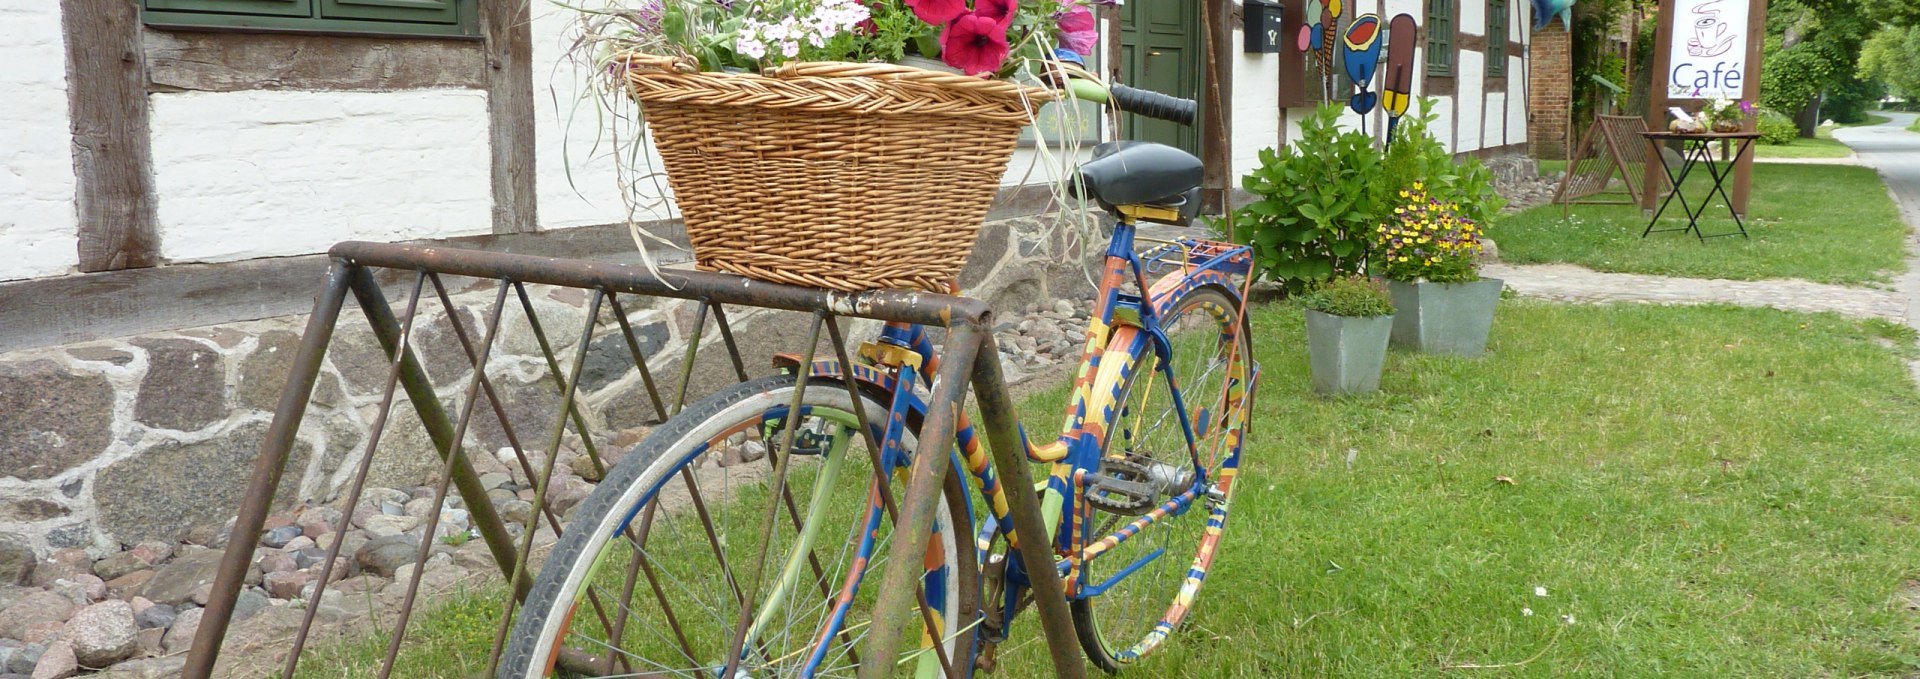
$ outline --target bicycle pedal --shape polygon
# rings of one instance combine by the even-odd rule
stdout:
[[[1153,508],[1160,493],[1147,468],[1143,465],[1122,458],[1104,458],[1089,482],[1085,496],[1086,500],[1097,509],[1116,514],[1135,516],[1147,513]]]

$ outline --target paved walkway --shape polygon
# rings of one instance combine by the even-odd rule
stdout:
[[[1659,304],[1721,303],[1799,311],[1831,311],[1855,317],[1875,317],[1906,322],[1920,330],[1920,237],[1908,235],[1908,272],[1899,279],[1895,290],[1857,288],[1792,280],[1732,281],[1599,272],[1571,264],[1519,265],[1493,264],[1482,270],[1485,275],[1502,279],[1520,295],[1570,301],[1626,301]],[[1920,135],[1904,130],[1916,116],[1910,113],[1887,113],[1893,121],[1879,125],[1836,129],[1834,138],[1854,148],[1855,156],[1844,159],[1820,159],[1829,163],[1865,165],[1876,168],[1887,183],[1908,224],[1920,230]],[[1920,363],[1916,363],[1916,377],[1920,379]]]
[[[1721,303],[1807,312],[1832,311],[1846,315],[1901,320],[1907,316],[1907,299],[1898,292],[1813,283],[1801,280],[1740,281],[1720,279],[1696,279],[1637,274],[1605,273],[1570,264],[1515,265],[1491,264],[1482,269],[1484,276],[1503,279],[1516,293],[1524,296],[1583,302],[1624,301],[1660,304],[1692,304]]]

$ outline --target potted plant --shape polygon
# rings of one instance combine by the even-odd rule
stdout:
[[[1384,286],[1377,281],[1359,276],[1348,276],[1325,281],[1299,299],[1306,309],[1309,356],[1314,390],[1322,395],[1369,393],[1377,390],[1383,369],[1393,322],[1394,306]]]
[[[1444,202],[1429,195],[1423,182],[1415,181],[1410,188],[1399,192],[1400,200],[1389,220],[1379,227],[1381,270],[1389,281],[1389,290],[1395,310],[1391,339],[1394,344],[1431,352],[1474,357],[1483,354],[1503,281],[1479,277],[1478,271],[1482,231],[1478,221],[1464,214],[1458,202]]]
[[[1751,101],[1743,100],[1736,102],[1723,96],[1717,96],[1706,101],[1701,111],[1707,130],[1714,132],[1725,133],[1739,132],[1743,129],[1745,120],[1753,115],[1754,109]]]
[[[1084,0],[619,0],[606,9],[582,9],[581,33],[574,42],[580,61],[591,61],[599,98],[610,108],[624,95],[637,103],[645,132],[621,129],[618,138],[651,140],[698,265],[764,280],[843,290],[906,288],[944,291],[965,263],[1023,128],[1031,124],[1037,107],[1060,96],[1052,85],[1093,51],[1098,37],[1095,14]],[[918,243],[914,256],[861,244],[891,240]],[[623,125],[635,112],[617,109],[607,118]],[[909,58],[939,70],[903,65]]]

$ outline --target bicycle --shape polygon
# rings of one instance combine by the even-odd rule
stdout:
[[[876,593],[867,576],[882,570],[922,422],[940,357],[924,326],[890,322],[851,365],[782,355],[783,373],[738,384],[675,413],[618,464],[579,509],[532,585],[496,677],[550,677],[562,655],[605,676],[794,677],[851,676],[861,665],[861,641],[873,632]],[[1060,435],[1043,444],[1018,436],[1030,462],[1050,469],[1038,492],[1055,572],[1060,574],[1082,651],[1099,668],[1112,672],[1151,653],[1183,622],[1206,578],[1228,515],[1258,374],[1242,302],[1252,254],[1244,245],[1197,239],[1154,241],[1137,236],[1139,221],[1188,225],[1198,212],[1201,161],[1171,146],[1125,141],[1101,144],[1077,173],[1075,189],[1115,217],[1085,344]],[[963,413],[918,573],[917,608],[896,632],[914,644],[892,668],[868,669],[874,675],[961,676],[992,669],[1012,622],[1034,599],[1003,485]],[[1108,95],[1124,111],[1192,124],[1194,102],[1114,85]],[[809,379],[850,388],[805,388]]]

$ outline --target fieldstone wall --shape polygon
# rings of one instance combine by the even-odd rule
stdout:
[[[191,537],[206,545],[238,507],[307,320],[295,316],[0,354],[0,584],[56,550],[74,548],[99,558],[150,540],[171,543]],[[339,323],[274,504],[277,511],[334,501],[353,477],[382,396],[388,362],[359,312],[350,304]],[[1098,249],[1082,247],[1083,231],[1050,215],[989,222],[961,279],[964,288],[1005,311],[1037,310],[1059,316],[1063,328],[1074,316],[1054,300],[1082,298],[1092,290],[1084,264]],[[637,442],[655,414],[609,309],[604,308],[580,381],[580,400],[598,445],[624,448]],[[560,395],[530,324],[510,297],[487,372],[504,402],[507,419],[525,448],[540,449],[550,434]],[[693,304],[623,296],[629,323],[667,399],[697,318]],[[370,487],[413,487],[436,473],[440,461],[410,404],[394,408],[369,474]],[[472,373],[448,316],[428,290],[412,342],[451,417]],[[771,353],[802,350],[804,314],[737,308],[729,317],[751,375],[769,374]],[[534,286],[529,289],[540,324],[563,366],[570,361],[589,307],[587,291]],[[495,293],[489,281],[454,290],[455,311],[477,342]],[[717,345],[695,360],[690,399],[732,383],[734,372]],[[1027,374],[1066,359],[1049,332],[1007,353],[1016,373]],[[507,445],[506,433],[483,401],[476,410],[466,438],[471,450],[495,451]],[[709,319],[703,341],[718,344],[718,333]],[[872,333],[877,323],[855,323],[852,334]],[[1009,322],[999,329],[1017,335],[1033,331]]]

